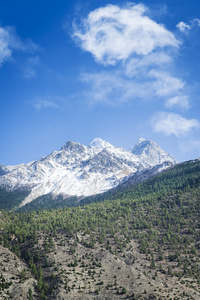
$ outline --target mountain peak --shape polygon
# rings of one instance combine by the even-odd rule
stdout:
[[[159,147],[155,142],[141,138],[137,144],[132,148],[131,152],[121,148],[112,146],[111,144],[99,138],[95,138],[90,144],[90,146],[85,146],[79,143],[71,141],[66,142],[64,146],[59,151],[55,151],[48,155],[33,163],[23,164],[16,166],[10,166],[8,167],[0,165],[0,187],[5,187],[11,191],[19,188],[29,192],[28,196],[21,202],[20,207],[42,196],[50,194],[54,197],[61,195],[63,197],[78,196],[83,197],[98,194],[106,191],[114,187],[127,180],[130,175],[138,171],[147,170],[158,165],[162,165],[162,169],[170,165],[162,163],[168,162],[172,164],[176,163],[176,160]]]
[[[100,148],[102,149],[107,148],[113,147],[111,144],[105,141],[100,138],[94,138],[93,141],[88,145],[90,146]]]
[[[147,140],[145,139],[142,137],[141,137],[138,142],[139,143],[141,143],[142,142]]]
[[[154,147],[159,147],[155,142],[145,139],[142,137],[141,137],[136,144],[129,149],[129,151],[136,155],[141,155],[143,153],[144,149],[146,150],[148,146],[149,149],[149,145],[152,145]]]
[[[168,161],[174,164],[175,163],[177,163],[177,161],[170,155],[166,152],[159,146],[154,142],[149,140],[143,139],[145,138],[140,138],[137,144],[130,148],[129,151],[130,151],[140,159],[141,159],[147,163],[148,163],[153,166],[154,165],[161,164],[164,162]]]
[[[68,143],[67,141],[61,149],[62,150],[67,150],[71,151],[74,150],[78,151],[82,151],[84,150],[84,146],[79,143],[74,142],[72,141],[68,141]]]

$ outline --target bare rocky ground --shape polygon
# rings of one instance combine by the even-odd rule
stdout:
[[[36,296],[35,289],[37,282],[33,277],[27,267],[25,263],[20,260],[16,255],[6,248],[0,245],[0,299],[28,300],[29,294],[29,290],[30,288],[34,297]],[[3,284],[5,288],[1,288]]]
[[[80,299],[84,300],[89,299],[153,299],[200,299],[200,290],[197,283],[190,278],[181,278],[169,275],[167,271],[167,263],[165,267],[165,260],[161,261],[164,269],[166,268],[166,275],[159,271],[156,266],[154,270],[150,266],[150,258],[139,252],[138,244],[132,240],[127,247],[122,253],[113,253],[105,249],[105,245],[96,243],[94,249],[88,248],[81,243],[76,241],[72,238],[66,241],[62,236],[58,237],[55,241],[54,249],[48,255],[49,259],[55,262],[54,266],[46,269],[46,276],[50,273],[56,279],[58,284],[53,295],[48,299],[56,299],[60,300],[67,299]],[[82,240],[83,236],[79,235],[78,241]],[[83,237],[87,240],[86,236]]]
[[[200,299],[200,289],[197,283],[190,278],[173,276],[167,272],[168,265],[164,258],[162,261],[162,267],[166,272],[159,272],[158,263],[155,259],[155,267],[151,268],[151,263],[150,256],[140,253],[138,245],[134,240],[130,241],[125,249],[121,252],[114,252],[114,243],[111,238],[109,241],[109,249],[106,250],[106,245],[102,244],[96,242],[93,248],[87,246],[90,236],[78,234],[76,239],[59,234],[53,240],[53,246],[46,253],[49,262],[52,262],[50,267],[43,268],[44,276],[45,280],[53,289],[52,293],[47,295],[47,299],[70,300],[78,299],[85,300],[95,299],[99,300],[126,299],[171,299],[175,300],[180,299]],[[4,282],[8,283],[8,287],[0,290],[0,299],[13,299],[17,300],[34,299],[42,299],[37,290],[37,282],[24,262],[20,260],[17,256],[4,247],[0,245],[0,283]],[[38,245],[33,246],[38,250],[40,254],[44,253],[45,236],[41,234]],[[30,299],[30,289],[34,297]]]

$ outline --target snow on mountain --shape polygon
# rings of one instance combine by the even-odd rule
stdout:
[[[138,171],[134,173],[130,176],[129,177],[124,183],[123,181],[121,185],[125,186],[127,185],[131,185],[142,182],[162,172],[168,168],[174,167],[173,166],[173,164],[171,162],[167,161],[163,163],[155,166],[149,169],[143,169],[142,171]]]
[[[113,146],[109,143],[99,138],[95,138],[89,145],[93,147],[96,147],[104,149],[105,148],[114,148],[114,146]]]
[[[145,140],[144,138],[140,138],[137,144],[128,150],[135,155],[142,161],[148,164],[153,167],[154,166],[161,164],[167,161],[171,162],[172,164],[176,164],[177,162],[177,160],[167,153],[160,147],[154,142],[149,140]]]
[[[133,174],[160,164],[165,161],[175,162],[177,161],[160,148],[156,143],[142,139],[132,148],[131,152],[121,148],[115,147],[103,140],[96,138],[87,146],[70,141],[65,144],[59,151],[55,151],[37,161],[31,162],[27,164],[22,164],[15,166],[1,166],[0,186],[2,186],[9,190],[22,189],[26,189],[30,190],[30,194],[24,200],[21,205],[23,205],[43,195],[51,193],[53,196],[62,195],[65,197],[74,196],[88,196],[104,192],[116,186],[125,181]]]
[[[0,165],[0,176],[2,176],[9,172],[8,168],[6,166],[2,165]]]

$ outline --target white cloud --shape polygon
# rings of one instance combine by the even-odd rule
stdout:
[[[192,29],[193,28],[197,26],[199,27],[200,25],[200,20],[196,18],[191,20],[190,20],[188,24],[182,21],[177,24],[176,26],[181,32],[185,32]]]
[[[63,99],[59,97],[37,97],[32,101],[31,101],[34,107],[39,111],[44,108],[51,108],[58,109],[60,103]]]
[[[155,70],[155,69],[148,72],[148,69],[141,67],[136,66],[135,71],[131,66],[131,70],[127,71],[128,66],[124,72],[119,70],[96,73],[91,74],[87,73],[83,73],[81,77],[81,81],[87,84],[89,89],[85,92],[85,96],[89,101],[91,103],[106,103],[112,105],[125,102],[132,101],[140,99],[144,101],[147,100],[152,100],[155,98],[161,97],[165,99],[167,97],[175,98],[176,93],[181,92],[184,87],[184,84],[181,80],[161,71]],[[183,96],[186,102],[186,96]]]
[[[161,52],[154,52],[145,56],[132,58],[126,63],[125,67],[125,71],[126,75],[130,77],[134,77],[140,75],[144,76],[145,75],[153,68],[156,68],[154,67],[161,69],[164,65],[166,68],[166,65],[170,64],[172,61],[172,57],[170,57],[167,53]]]
[[[12,50],[10,49],[9,42],[9,34],[8,30],[7,30],[4,28],[0,27],[0,65],[12,55]]]
[[[178,95],[180,96],[176,96],[166,100],[165,105],[167,108],[171,108],[175,106],[181,107],[182,108],[187,109],[189,108],[189,104],[188,97],[185,95]]]
[[[21,40],[17,35],[14,27],[0,27],[0,66],[7,60],[11,58],[12,56],[13,51],[18,51],[32,54],[36,52],[41,50],[40,46],[34,43],[32,40],[28,39],[24,41]]]
[[[144,89],[145,82],[136,82],[123,76],[123,74],[119,72],[104,72],[100,73],[96,73],[92,74],[84,73],[81,77],[81,81],[87,83],[89,87],[84,96],[89,100],[90,103],[100,102],[98,103],[105,103],[111,105],[115,105],[119,103],[128,102],[128,101],[138,99],[138,98],[143,99],[148,96],[148,92],[150,88],[150,85],[147,89],[148,81],[146,84],[146,89]]]
[[[188,119],[184,118],[178,114],[172,113],[162,112],[158,112],[153,116],[152,120],[152,124],[155,132],[159,132],[163,133],[168,136],[172,134],[173,134],[178,137],[182,135],[184,135],[188,133],[191,129],[199,127],[200,124],[198,120],[194,119]]]
[[[200,19],[196,18],[191,21],[192,26],[200,26]]]
[[[185,32],[187,30],[191,29],[191,25],[187,24],[184,22],[179,22],[176,26],[181,32]]]
[[[90,12],[87,18],[83,19],[80,27],[74,26],[74,36],[77,40],[81,48],[93,54],[97,61],[107,67],[107,72],[93,73],[83,73],[80,79],[87,84],[88,88],[84,94],[91,104],[97,102],[113,105],[138,99],[145,100],[145,99],[152,100],[161,98],[167,107],[177,106],[182,108],[187,105],[187,96],[184,95],[185,87],[185,82],[174,74],[174,56],[175,52],[170,51],[181,44],[171,32],[166,29],[163,25],[157,23],[148,16],[150,12],[146,6],[142,5],[129,4],[123,7],[115,5],[108,5]],[[109,64],[113,65],[119,63],[112,70],[108,69]],[[183,95],[182,102],[178,101],[179,95]]]
[[[92,11],[79,27],[75,24],[73,37],[79,42],[82,49],[91,53],[92,53],[97,61],[104,64],[114,64],[118,61],[128,59],[132,54],[137,55],[146,55],[157,49],[160,49],[169,46],[174,47],[178,47],[180,43],[171,32],[167,30],[164,26],[155,22],[146,15],[147,8],[144,5],[141,4],[137,5],[129,5],[123,8],[116,5],[108,5]]]
[[[158,96],[167,96],[175,93],[183,89],[184,87],[184,83],[181,79],[174,77],[167,73],[159,70],[154,69],[149,72],[148,76],[153,78],[154,80],[152,83],[152,87],[155,91],[155,94]]]

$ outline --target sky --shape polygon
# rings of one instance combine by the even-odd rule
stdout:
[[[88,1],[64,0],[51,1],[43,0],[0,0],[0,164],[13,165],[37,160],[60,148],[69,140],[88,145],[94,138],[98,137],[114,145],[128,149],[138,141],[140,137],[154,141],[179,161],[194,159],[200,157],[200,1],[192,0],[146,0],[139,2],[92,0]]]

